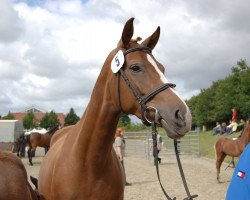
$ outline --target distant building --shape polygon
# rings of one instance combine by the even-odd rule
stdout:
[[[21,122],[17,120],[0,120],[0,149],[5,150],[11,150],[13,145],[13,144],[17,139],[24,131],[22,122]]]
[[[15,118],[15,119],[20,121],[22,122],[25,116],[28,112],[33,112],[36,120],[40,121],[46,113],[47,112],[35,106],[32,106],[27,108],[24,111],[20,112],[11,112],[11,113]],[[54,113],[56,114],[60,124],[62,125],[60,126],[64,126],[65,119],[65,115],[62,113]]]

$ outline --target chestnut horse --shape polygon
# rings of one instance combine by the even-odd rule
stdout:
[[[27,135],[27,142],[29,146],[28,153],[29,162],[31,166],[33,165],[32,158],[32,157],[38,146],[41,147],[45,147],[43,148],[48,149],[50,146],[50,142],[53,135],[59,128],[59,125],[56,125],[56,126],[49,130],[47,133],[43,134],[37,132],[33,132],[29,135]]]
[[[117,47],[109,54],[105,61],[95,85],[88,105],[81,119],[76,125],[59,130],[52,139],[50,149],[44,158],[40,168],[38,188],[39,192],[44,195],[47,200],[67,200],[72,199],[76,200],[81,199],[96,200],[100,199],[107,200],[122,200],[124,197],[124,179],[121,166],[113,149],[114,138],[121,110],[128,114],[135,115],[141,119],[145,118],[149,107],[157,110],[157,121],[166,131],[169,137],[174,138],[179,138],[185,135],[191,128],[191,114],[186,104],[179,96],[175,90],[170,87],[174,85],[168,82],[164,75],[164,67],[152,56],[151,51],[157,43],[160,35],[160,28],[158,27],[155,32],[139,45],[138,40],[140,39],[133,40],[133,17],[125,23],[122,35]],[[146,109],[142,109],[137,100],[141,97],[150,93],[151,99],[147,98]],[[155,113],[151,113],[148,119]],[[123,78],[119,78],[123,73]],[[119,69],[114,70],[115,66]],[[135,92],[138,98],[135,98]]]
[[[238,139],[221,138],[216,142],[214,146],[215,150],[216,161],[217,177],[218,182],[219,182],[219,178],[220,170],[221,165],[226,156],[239,157],[243,151],[245,147],[250,141],[250,124],[248,123],[242,133],[241,137],[237,138]]]
[[[42,195],[39,195],[38,191],[32,189],[32,188],[28,181],[27,177],[27,173],[23,164],[20,159],[15,155],[11,153],[0,151],[0,199],[3,200],[40,200],[44,199]]]

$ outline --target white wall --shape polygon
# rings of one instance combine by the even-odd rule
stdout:
[[[22,123],[17,120],[0,120],[0,142],[14,142],[23,132],[23,127]]]

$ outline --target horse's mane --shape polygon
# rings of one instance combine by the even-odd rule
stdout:
[[[50,129],[50,130],[46,133],[50,135],[55,133],[59,128],[59,124],[56,125]]]
[[[250,123],[248,122],[250,122],[249,120],[243,129],[239,137],[239,138],[248,133],[246,132],[249,131],[250,127]]]
[[[133,43],[136,43],[142,40],[142,38],[140,37],[135,38],[137,39],[131,39],[132,44]]]

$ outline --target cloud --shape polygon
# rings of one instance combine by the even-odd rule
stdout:
[[[0,41],[6,43],[12,42],[16,40],[21,36],[24,31],[23,25],[21,20],[18,15],[18,14],[13,8],[11,4],[11,1],[7,0],[3,0],[1,1],[0,10]]]
[[[177,84],[177,90],[186,99],[198,93],[201,88],[209,87],[213,81],[226,77],[230,72],[233,65],[242,57],[249,61],[250,36],[249,32],[250,27],[248,5],[247,0],[242,0],[235,2],[208,0],[203,1],[193,0],[187,2],[166,0],[152,1],[148,0],[142,1],[123,0],[119,1],[110,0],[100,1],[95,0],[87,1],[74,0],[70,1],[36,1],[18,0],[14,1],[2,0],[0,6],[0,83],[1,87],[0,102],[0,114],[5,114],[9,111],[19,111],[34,104],[42,107],[46,110],[53,110],[66,113],[71,107],[75,108],[77,113],[81,115],[86,107],[96,80],[104,61],[111,50],[115,48],[120,38],[124,24],[130,17],[135,17],[135,32],[134,37],[140,36],[144,39],[154,32],[158,25],[162,28],[159,42],[153,52],[154,57],[165,66],[167,79]]]

